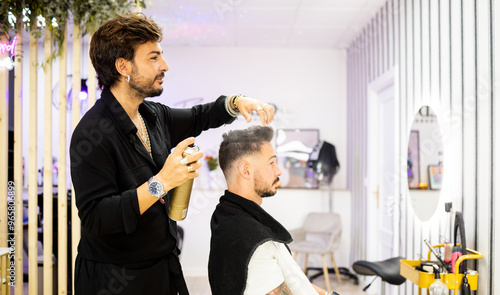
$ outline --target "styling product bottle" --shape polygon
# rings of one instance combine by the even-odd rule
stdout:
[[[193,179],[190,179],[185,182],[179,186],[173,189],[169,210],[169,217],[174,220],[179,221],[186,219],[190,198],[193,185]],[[183,153],[183,157],[200,151],[200,147],[193,145],[186,147]]]
[[[454,274],[455,272],[455,264],[457,259],[462,256],[462,251],[460,246],[454,246],[452,251],[451,260],[451,269]]]
[[[448,295],[448,289],[445,283],[441,281],[440,273],[437,270],[435,273],[435,281],[430,285],[429,290],[429,294],[432,295]]]

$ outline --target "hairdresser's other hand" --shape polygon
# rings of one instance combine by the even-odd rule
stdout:
[[[274,115],[274,108],[268,104],[252,98],[243,96],[239,96],[236,102],[236,104],[240,112],[246,120],[247,122],[251,122],[251,112],[255,110],[260,117],[263,125],[265,126],[271,123],[273,119]]]
[[[182,184],[189,179],[193,179],[199,176],[199,172],[195,171],[202,166],[200,159],[204,156],[202,151],[186,156],[184,161],[182,154],[187,147],[195,142],[195,137],[190,137],[180,142],[166,160],[163,167],[157,175],[157,178],[163,185],[166,192]]]

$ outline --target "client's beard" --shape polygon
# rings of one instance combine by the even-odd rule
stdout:
[[[265,198],[273,196],[276,194],[277,190],[273,188],[273,185],[279,182],[279,178],[276,178],[272,185],[268,186],[266,185],[264,181],[261,180],[261,178],[257,178],[255,184],[255,191],[260,197]]]

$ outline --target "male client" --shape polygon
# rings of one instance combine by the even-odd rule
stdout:
[[[298,294],[302,295],[313,294],[332,294],[310,283],[300,268],[293,259],[287,246],[292,240],[288,231],[277,221],[260,207],[264,198],[275,195],[278,187],[281,171],[276,162],[276,154],[270,142],[273,137],[273,129],[269,127],[254,126],[244,130],[231,131],[224,135],[219,152],[219,163],[226,179],[228,188],[214,211],[211,222],[212,239],[208,268],[210,285],[214,295],[228,294]]]

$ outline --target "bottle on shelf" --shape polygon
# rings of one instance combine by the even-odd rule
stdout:
[[[432,295],[448,295],[449,292],[447,287],[445,283],[441,281],[440,273],[441,272],[437,271],[435,273],[435,281],[430,285],[429,290],[429,294]]]

